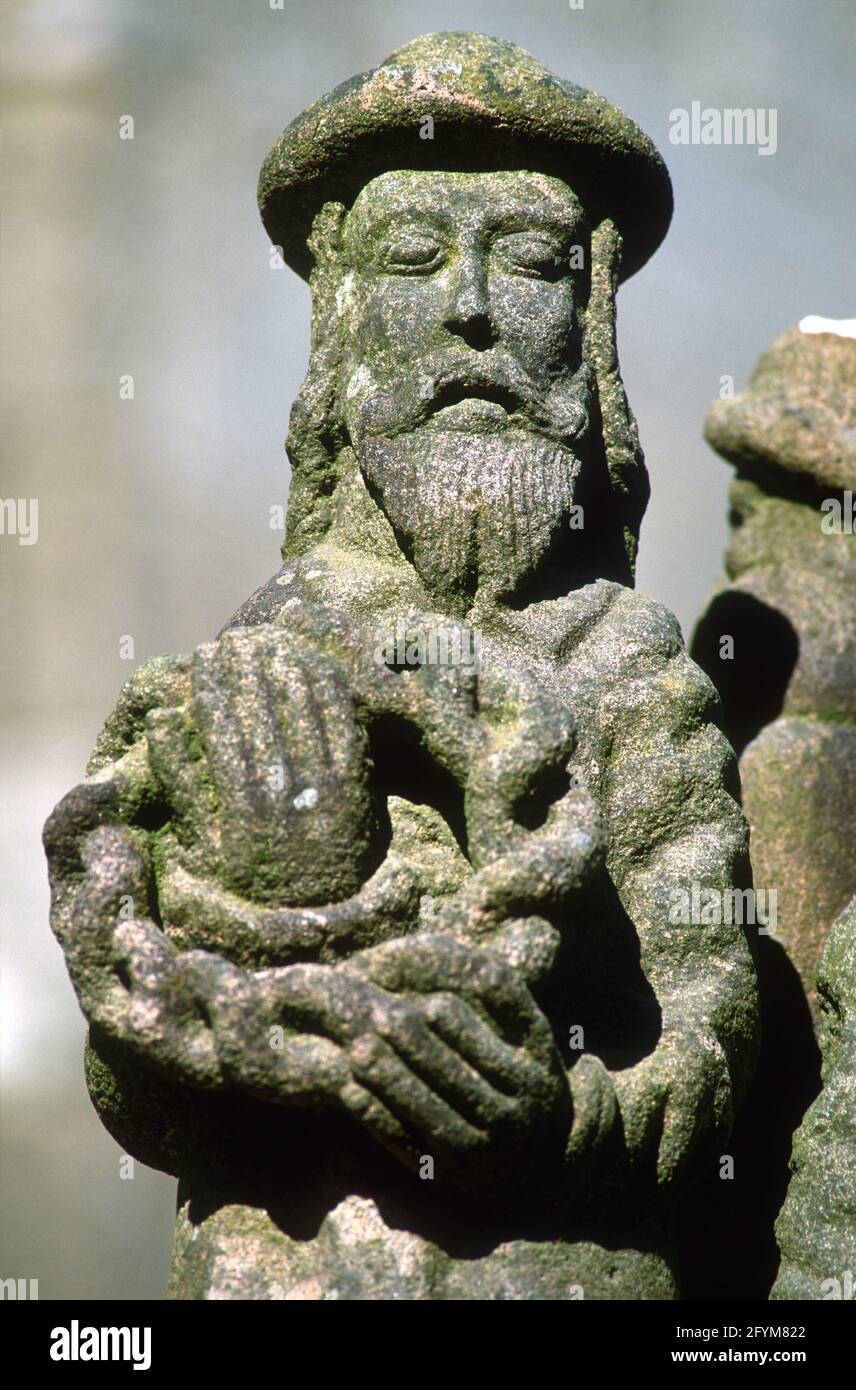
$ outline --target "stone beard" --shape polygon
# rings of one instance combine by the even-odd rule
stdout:
[[[513,597],[532,580],[569,529],[580,462],[568,448],[515,428],[498,434],[466,435],[450,430],[427,430],[391,438],[375,437],[365,440],[357,454],[366,480],[423,583],[438,603],[453,610],[456,596],[490,589],[496,597]]]
[[[462,351],[426,364],[414,374],[423,388],[417,397],[410,381],[392,381],[380,392],[374,385],[356,408],[343,412],[365,482],[392,527],[401,549],[438,605],[454,613],[465,597],[513,598],[527,587],[567,539],[574,520],[583,450],[568,442],[588,430],[589,415],[580,398],[588,393],[584,368],[544,397],[518,364],[494,351],[485,362]],[[369,374],[359,367],[351,379],[359,387]]]

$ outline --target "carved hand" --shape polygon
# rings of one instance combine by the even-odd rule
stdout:
[[[299,905],[337,902],[354,894],[371,871],[375,817],[369,790],[365,738],[354,714],[345,679],[335,660],[280,628],[260,627],[230,631],[197,649],[191,664],[191,698],[183,707],[152,710],[146,724],[151,768],[170,809],[173,829],[188,869],[258,903]]]
[[[410,1166],[429,1153],[451,1181],[478,1186],[488,1166],[495,1179],[510,1183],[524,1177],[531,1156],[552,1144],[558,1153],[571,1127],[571,1106],[564,1069],[548,1023],[517,974],[492,954],[441,935],[422,934],[376,946],[332,973],[347,979],[347,998],[357,1007],[344,1007],[339,981],[331,992],[324,1024],[347,1050],[354,1081],[342,1090],[341,1101],[380,1142]],[[328,984],[316,967],[304,967],[304,982],[317,989],[320,1008]]]
[[[236,1085],[264,1099],[285,1104],[340,1103],[380,1142],[411,1168],[428,1152],[454,1184],[479,1186],[488,1170],[497,1182],[520,1182],[533,1155],[551,1146],[558,1156],[570,1129],[571,1107],[564,1071],[547,1022],[514,972],[490,954],[441,936],[420,935],[375,946],[337,967],[312,965],[248,972],[207,951],[178,952],[152,921],[142,915],[123,921],[119,908],[124,895],[140,905],[146,901],[146,867],[130,831],[104,827],[89,834],[84,851],[85,875],[74,896],[65,950],[87,1015],[101,1028],[185,1083],[211,1091]]]

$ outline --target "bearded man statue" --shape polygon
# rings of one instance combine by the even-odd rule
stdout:
[[[678,1195],[717,1162],[755,1061],[757,1014],[751,944],[739,918],[675,912],[681,902],[729,902],[749,882],[746,832],[714,687],[687,656],[675,618],[631,587],[648,483],[615,349],[615,290],[661,242],[672,211],[668,174],[648,138],[603,97],[554,77],[510,42],[458,33],[423,36],[313,105],[286,129],[262,167],[259,206],[272,241],[313,290],[312,352],[288,434],[292,479],[282,570],[189,658],[160,658],[135,673],[98,741],[85,781],[60,804],[46,827],[56,929],[90,1027],[87,1080],[99,1114],[128,1152],[181,1178],[171,1293],[175,1298],[470,1299],[673,1298],[678,1288],[671,1220]]]

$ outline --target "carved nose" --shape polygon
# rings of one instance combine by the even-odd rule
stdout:
[[[456,286],[444,318],[444,323],[450,332],[463,339],[472,349],[485,350],[492,346],[496,337],[490,311],[485,274],[476,257],[463,262]]]

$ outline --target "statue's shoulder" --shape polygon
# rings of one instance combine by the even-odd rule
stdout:
[[[609,585],[611,592],[602,594],[598,621],[574,650],[565,669],[565,698],[576,719],[580,761],[590,786],[597,791],[608,816],[613,847],[613,867],[645,864],[668,843],[694,837],[698,824],[717,824],[723,851],[739,857],[745,852],[745,826],[739,810],[735,755],[721,728],[721,706],[715,685],[687,653],[677,618],[663,605],[619,585]]]
[[[423,610],[429,607],[425,594],[409,567],[390,563],[387,557],[345,549],[326,539],[301,556],[288,559],[273,577],[254,592],[231,617],[222,630],[282,622],[283,611],[296,602],[314,604],[360,615],[360,621],[372,621],[397,610]]]
[[[710,720],[718,706],[718,697],[712,682],[687,653],[678,619],[664,605],[620,584],[601,579],[578,594],[580,612],[589,614],[580,637],[568,654],[566,675],[576,688],[597,691],[596,704],[602,719],[619,724],[636,715],[683,723],[686,719]]]
[[[615,644],[622,655],[622,665],[660,666],[685,650],[680,626],[674,614],[662,604],[633,589],[612,581],[602,580],[590,587],[598,591],[600,616],[592,634],[597,641]]]
[[[608,657],[608,669],[625,679],[633,669],[645,670],[659,667],[685,651],[681,630],[676,618],[665,606],[619,583],[604,579],[599,579],[576,590],[561,602],[561,636],[558,647],[571,666],[580,661],[602,661]]]
[[[292,562],[284,564],[278,572],[256,590],[236,611],[224,625],[221,632],[237,627],[249,627],[273,623],[290,597],[304,599],[305,595],[299,567]]]

